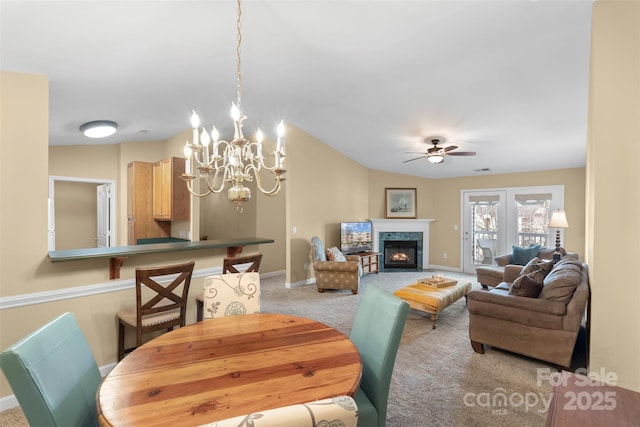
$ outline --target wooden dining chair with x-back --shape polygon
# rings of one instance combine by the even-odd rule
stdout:
[[[143,268],[136,268],[136,306],[119,311],[117,315],[119,324],[118,337],[118,361],[122,360],[127,353],[142,345],[142,336],[155,331],[164,330],[170,331],[176,326],[185,327],[187,297],[195,262],[189,262],[181,264],[166,266]],[[135,329],[136,333],[136,343],[134,347],[125,349],[125,332],[127,327]],[[164,276],[175,276],[169,278]]]
[[[262,253],[256,253],[258,254],[234,257],[225,257],[223,261],[223,274],[229,273],[258,272],[262,258]],[[196,297],[196,321],[202,321],[204,317],[204,292],[200,292]],[[247,267],[245,268],[237,268],[242,265]]]

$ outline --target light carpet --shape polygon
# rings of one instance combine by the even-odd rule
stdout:
[[[440,313],[436,330],[432,329],[429,315],[411,310],[405,326],[396,361],[390,389],[387,422],[387,427],[506,426],[545,426],[548,405],[551,394],[551,386],[548,381],[538,382],[538,375],[544,376],[556,371],[551,365],[525,357],[496,349],[488,348],[483,355],[474,353],[468,339],[468,316],[465,299],[463,297]],[[363,276],[359,294],[354,296],[350,291],[328,291],[319,294],[314,284],[290,289],[284,288],[284,275],[262,278],[262,311],[284,313],[312,318],[323,322],[348,335],[361,297],[369,286],[378,286],[390,292],[437,272],[399,272],[374,274]],[[11,410],[0,412],[0,426],[26,426],[18,408]],[[584,348],[584,337],[580,335],[572,368],[586,367],[586,352]],[[449,277],[470,280],[475,288],[480,288],[474,276],[449,272],[438,272]]]

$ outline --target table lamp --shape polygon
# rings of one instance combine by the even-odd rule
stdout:
[[[552,213],[551,219],[549,225],[550,228],[556,228],[556,232],[555,251],[553,255],[553,260],[554,264],[558,262],[561,258],[561,254],[560,249],[561,245],[560,238],[560,228],[569,228],[565,212],[558,209],[558,210]]]

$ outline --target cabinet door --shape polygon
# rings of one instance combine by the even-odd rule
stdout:
[[[153,165],[153,215],[154,219],[159,220],[163,220],[163,182],[164,184],[163,175],[163,166],[162,162],[158,162]]]
[[[172,163],[170,158],[161,162],[162,168],[162,180],[161,203],[161,217],[165,220],[171,220],[173,217],[172,203],[173,199]]]
[[[184,172],[185,159],[173,157],[166,159],[154,164],[153,171],[153,218],[159,221],[189,220],[190,216],[190,205],[189,194],[185,183],[180,179],[180,175]]]
[[[172,157],[171,161],[172,171],[172,190],[171,194],[172,204],[172,214],[171,216],[173,220],[190,220],[190,194],[185,181],[179,177],[185,172],[185,158]]]

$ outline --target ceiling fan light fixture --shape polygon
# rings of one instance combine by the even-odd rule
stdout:
[[[439,153],[435,153],[437,154],[432,154],[427,156],[428,161],[433,164],[438,164],[443,163],[444,159],[444,155],[443,155]]]
[[[112,121],[106,120],[96,120],[98,121],[93,121],[82,124],[79,128],[82,133],[86,136],[92,138],[102,138],[107,137],[114,134],[118,127],[117,123]]]

